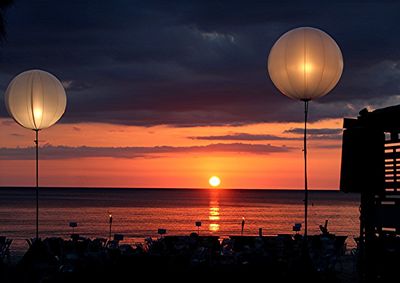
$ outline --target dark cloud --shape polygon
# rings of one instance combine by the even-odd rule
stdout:
[[[22,137],[25,135],[16,133],[11,133],[12,136],[17,137]]]
[[[323,128],[320,128],[316,129],[307,129],[307,135],[310,136],[310,139],[315,140],[341,140],[342,136],[342,129]],[[286,133],[302,135],[304,134],[304,129],[302,128],[290,128],[292,129],[285,130],[284,133]]]
[[[235,143],[219,143],[203,146],[184,146],[180,147],[168,146],[142,147],[89,147],[85,146],[77,147],[58,146],[46,145],[40,148],[40,159],[63,159],[78,158],[101,157],[124,158],[155,157],[161,157],[160,154],[177,153],[205,153],[232,152],[239,153],[262,154],[268,154],[280,152],[288,152],[292,148],[284,146],[275,146],[268,144],[257,144]],[[34,148],[29,147],[27,148],[0,148],[0,159],[9,160],[30,160],[35,158]]]
[[[162,124],[181,126],[241,124],[278,121],[301,121],[303,117],[301,103],[287,99],[275,89],[266,73],[266,60],[270,49],[278,37],[289,29],[300,26],[313,26],[325,30],[335,38],[342,50],[345,62],[345,69],[341,80],[332,93],[310,105],[310,121],[356,115],[365,106],[376,107],[398,102],[400,67],[400,38],[394,35],[400,34],[400,1],[346,1],[329,3],[322,1],[168,1],[65,1],[37,1],[19,0],[6,13],[8,37],[0,52],[0,85],[4,91],[13,76],[26,69],[41,68],[51,72],[61,79],[66,87],[68,96],[68,107],[62,122],[104,122],[120,124],[148,126]],[[0,100],[0,116],[7,116],[4,103]]]
[[[341,143],[336,143],[334,144],[325,144],[311,145],[312,148],[325,149],[329,149],[327,150],[334,149],[340,149],[341,147]]]
[[[203,140],[233,141],[266,141],[279,140],[283,141],[288,140],[302,140],[304,137],[293,137],[281,136],[266,134],[260,134],[238,133],[223,135],[199,136],[195,136],[189,137],[190,139]],[[314,140],[334,140],[341,139],[342,129],[326,129],[307,129],[309,139]],[[283,132],[285,134],[289,133],[303,135],[305,129],[299,128],[292,128]]]
[[[203,136],[199,136],[189,137],[190,139],[205,140],[227,140],[246,141],[254,141],[275,140],[298,140],[299,138],[282,137],[280,136],[265,134],[258,134],[238,133],[233,133],[235,134],[223,135]]]
[[[341,134],[343,130],[341,129],[324,128],[320,128],[314,129],[316,128],[312,129],[307,129],[307,134],[312,135],[337,135]],[[300,134],[304,134],[304,128],[291,128],[289,129],[284,131],[284,133]]]
[[[15,122],[12,120],[4,120],[0,123],[4,126],[8,126],[15,125]]]

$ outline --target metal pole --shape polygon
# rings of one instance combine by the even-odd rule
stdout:
[[[308,104],[309,100],[304,100],[304,107],[305,105],[304,112],[305,116],[304,123],[304,146],[303,150],[304,154],[304,177],[305,197],[304,201],[305,209],[305,217],[304,221],[305,225],[304,237],[307,238],[308,232],[308,187],[307,166],[307,129],[308,109]]]
[[[37,129],[35,129],[36,137],[35,142],[34,140],[36,147],[36,239],[39,239],[39,162],[38,164],[39,156],[39,145],[38,134],[39,130]]]
[[[113,239],[112,238],[112,216],[110,213],[109,218],[109,240]]]
[[[361,279],[361,282],[365,281],[365,270],[366,272],[365,263],[365,259],[364,254],[365,256],[365,249],[364,251],[365,245],[365,240],[364,236],[365,226],[365,202],[366,200],[365,193],[361,193],[361,203],[359,208],[360,214],[360,232],[359,241],[357,246],[358,250],[358,259],[357,257],[358,263],[358,269],[359,275]]]

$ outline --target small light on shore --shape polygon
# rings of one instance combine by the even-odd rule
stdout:
[[[109,240],[113,239],[112,238],[112,222],[113,220],[111,212],[109,215]]]

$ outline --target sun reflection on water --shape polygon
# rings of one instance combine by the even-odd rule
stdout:
[[[209,226],[210,233],[211,232],[215,232],[219,231],[220,227],[220,225],[216,223],[211,223]]]
[[[218,200],[214,199],[211,199],[209,203],[209,221],[210,219],[209,230],[211,232],[216,232],[220,230],[220,226],[219,223],[217,223],[220,219],[220,211],[219,204]]]

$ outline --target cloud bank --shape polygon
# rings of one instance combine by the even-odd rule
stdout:
[[[128,159],[144,157],[162,157],[163,154],[178,153],[196,153],[201,154],[214,153],[239,153],[260,154],[264,155],[273,153],[286,152],[293,150],[289,147],[281,146],[275,146],[268,144],[225,143],[217,143],[203,146],[183,146],[179,147],[169,146],[141,147],[90,147],[84,146],[76,147],[58,146],[46,145],[40,148],[40,159],[48,160],[63,159],[86,158],[108,157],[113,158],[128,158]],[[32,147],[26,147],[22,148],[0,148],[0,159],[5,160],[31,160],[35,159],[35,149]]]

